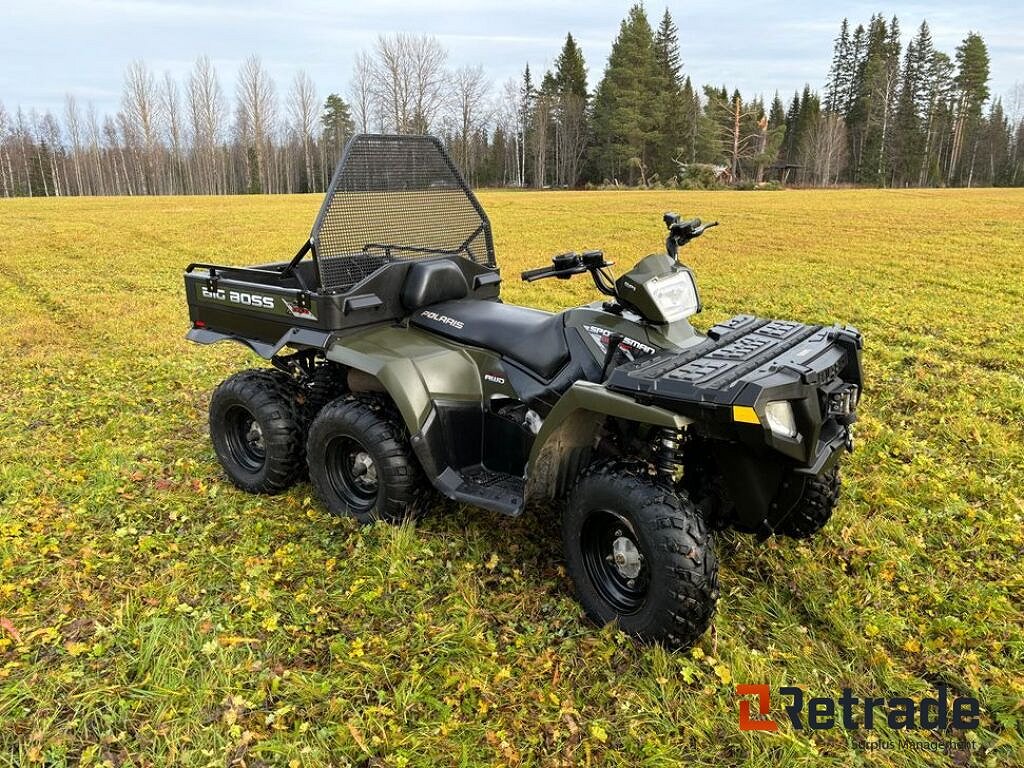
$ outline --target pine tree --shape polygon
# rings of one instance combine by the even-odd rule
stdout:
[[[516,151],[517,175],[522,186],[527,186],[527,161],[531,140],[530,131],[532,106],[536,93],[528,62],[525,66],[519,92],[518,117],[518,123],[520,127]]]
[[[784,117],[785,137],[781,152],[781,159],[785,164],[792,165],[797,164],[797,147],[796,143],[798,138],[797,127],[798,118],[801,108],[801,98],[799,92],[795,92]]]
[[[339,94],[331,93],[326,98],[320,120],[324,140],[330,158],[340,157],[341,150],[354,131],[354,124],[349,106]]]
[[[956,51],[957,73],[955,81],[958,92],[956,119],[949,171],[949,177],[969,186],[973,184],[973,179],[978,137],[978,129],[983,105],[989,96],[988,84],[990,64],[986,45],[980,35],[971,31]],[[965,146],[969,153],[965,158]]]
[[[859,183],[876,184],[884,181],[884,165],[886,141],[898,83],[900,46],[897,22],[894,29],[881,15],[874,15],[867,30],[863,56],[854,79],[854,100],[847,117],[851,140],[852,168],[852,180]]]

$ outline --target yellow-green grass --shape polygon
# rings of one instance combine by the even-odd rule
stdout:
[[[807,544],[724,533],[719,539],[722,592],[715,628],[689,653],[646,647],[584,621],[561,565],[555,508],[537,508],[513,520],[445,503],[413,527],[361,527],[321,512],[305,483],[278,497],[249,497],[226,483],[207,439],[205,407],[218,380],[260,362],[240,346],[190,346],[180,272],[189,261],[254,263],[291,255],[303,239],[320,201],[313,197],[0,200],[0,764],[224,765],[721,765],[1019,765],[1022,754],[1024,543],[1024,191],[953,191],[481,193],[493,223],[507,301],[557,309],[594,299],[588,280],[523,285],[516,275],[561,250],[601,246],[620,268],[663,246],[660,214],[670,209],[723,222],[683,252],[698,274],[705,306],[701,328],[737,313],[856,325],[863,331],[866,384],[856,452],[846,461],[844,498],[830,527]],[[979,750],[946,755],[869,746],[893,731],[794,731],[776,708],[778,733],[739,732],[735,683],[803,686],[811,695],[928,695],[940,681],[982,700],[982,728],[970,736]]]

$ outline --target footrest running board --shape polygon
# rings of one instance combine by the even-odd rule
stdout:
[[[447,496],[456,501],[474,505],[509,516],[517,516],[522,513],[524,506],[524,478],[490,470],[480,465],[474,465],[458,470],[448,467],[438,479],[437,484],[440,490]]]

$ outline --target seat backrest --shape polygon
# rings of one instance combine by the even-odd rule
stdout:
[[[402,304],[407,311],[413,311],[422,307],[440,302],[465,298],[469,292],[469,287],[461,268],[450,259],[440,259],[428,261],[421,261],[414,264],[409,269],[402,288],[401,297]]]

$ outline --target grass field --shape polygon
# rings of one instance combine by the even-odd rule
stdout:
[[[219,380],[258,361],[240,347],[189,345],[180,271],[190,261],[260,262],[294,253],[320,202],[315,197],[185,198],[0,201],[0,764],[261,766],[548,765],[1021,765],[1024,758],[1024,190],[738,193],[484,193],[506,282],[505,300],[556,309],[593,299],[588,281],[520,284],[517,273],[569,248],[602,247],[621,267],[662,246],[661,212],[670,208],[723,222],[683,254],[698,273],[705,305],[701,328],[740,312],[819,322],[848,321],[864,332],[866,385],[856,453],[847,461],[845,495],[832,525],[804,545],[724,534],[719,541],[723,591],[715,629],[688,653],[645,647],[584,622],[560,563],[553,509],[534,509],[515,521],[446,503],[413,527],[363,527],[322,513],[305,484],[279,497],[252,497],[232,489],[219,470],[205,432],[208,395]],[[970,736],[975,748],[947,755],[883,746],[890,730],[739,732],[735,683],[804,686],[810,695],[928,695],[940,681],[982,701],[982,728]]]

